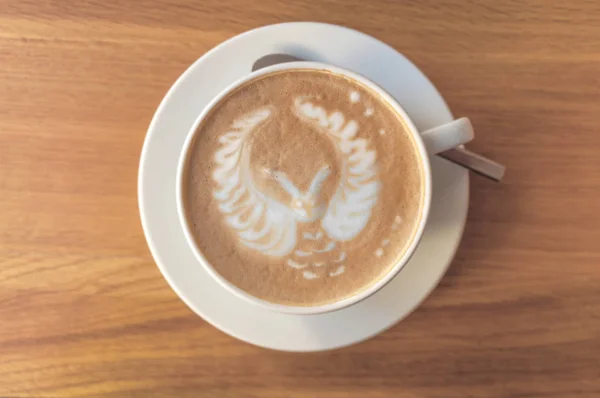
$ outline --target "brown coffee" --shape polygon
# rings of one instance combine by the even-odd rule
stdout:
[[[212,109],[196,131],[184,165],[183,190],[184,213],[195,242],[205,258],[222,277],[247,293],[273,303],[304,306],[314,306],[335,302],[359,292],[383,277],[405,252],[414,238],[424,207],[424,174],[416,144],[404,121],[384,99],[371,89],[348,77],[325,71],[293,69],[260,76],[235,89]]]

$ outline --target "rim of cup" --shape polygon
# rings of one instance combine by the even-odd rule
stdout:
[[[343,68],[323,63],[299,61],[273,65],[254,71],[230,84],[210,101],[196,119],[188,133],[181,151],[177,169],[176,191],[177,213],[188,245],[192,250],[196,258],[206,271],[224,288],[241,299],[269,310],[284,313],[302,315],[320,314],[343,309],[364,300],[374,294],[386,285],[398,274],[411,258],[422,237],[429,213],[432,193],[432,183],[430,161],[423,142],[416,127],[402,106],[386,91],[368,78]],[[413,137],[421,160],[420,165],[423,170],[423,188],[424,194],[420,220],[411,242],[395,264],[391,266],[385,274],[354,294],[334,302],[313,306],[298,306],[273,303],[254,296],[236,286],[227,280],[216,271],[197,246],[184,211],[182,192],[184,171],[192,141],[199,126],[204,119],[219,102],[238,87],[243,84],[260,76],[292,69],[324,70],[352,79],[375,93],[386,102],[398,113]]]

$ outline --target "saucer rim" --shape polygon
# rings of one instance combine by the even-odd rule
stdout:
[[[275,30],[292,26],[309,28],[324,28],[342,30],[349,34],[359,35],[366,39],[376,41],[383,45],[396,56],[400,56],[421,74],[425,82],[430,85],[429,89],[433,89],[439,98],[449,116],[453,117],[440,93],[422,71],[399,52],[388,45],[364,33],[343,26],[314,22],[293,22],[270,25],[256,28],[233,37],[219,44],[200,57],[184,71],[166,93],[154,114],[145,137],[138,170],[138,204],[144,235],[156,264],[169,285],[190,309],[216,328],[242,341],[266,348],[283,351],[302,352],[320,351],[341,348],[367,340],[387,330],[411,314],[431,293],[437,286],[445,274],[454,257],[462,239],[468,211],[469,197],[469,178],[464,179],[464,215],[457,226],[459,231],[458,237],[449,256],[443,268],[436,276],[435,280],[411,308],[398,316],[385,327],[377,329],[357,339],[337,345],[297,349],[293,347],[277,347],[264,344],[244,337],[242,333],[232,330],[201,311],[195,303],[179,288],[177,283],[169,273],[170,266],[164,261],[151,232],[150,222],[147,218],[144,200],[144,171],[152,138],[156,132],[158,121],[169,105],[171,99],[200,64],[222,48],[242,39],[261,31]],[[339,65],[357,73],[350,65]],[[311,317],[315,315],[295,315],[299,317]],[[395,278],[401,278],[402,271]],[[407,263],[413,261],[412,257]],[[382,85],[386,90],[386,86]]]

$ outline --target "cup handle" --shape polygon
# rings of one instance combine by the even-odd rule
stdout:
[[[469,142],[474,138],[474,132],[470,120],[467,118],[460,118],[451,122],[425,131],[420,134],[429,155],[435,155],[448,150]]]

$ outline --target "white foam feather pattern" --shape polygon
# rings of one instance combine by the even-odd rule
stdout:
[[[270,117],[273,112],[268,108],[261,108],[233,122],[232,130],[222,135],[219,139],[221,147],[215,154],[216,167],[212,177],[219,187],[212,192],[214,197],[219,203],[219,209],[225,216],[225,221],[238,235],[241,242],[248,247],[273,256],[284,256],[290,253],[296,245],[297,223],[292,213],[282,204],[260,192],[253,181],[249,162],[251,149],[246,145],[246,137]]]
[[[328,209],[321,222],[322,227],[330,238],[339,241],[349,241],[356,237],[364,228],[368,222],[372,209],[377,202],[381,186],[380,182],[377,177],[376,154],[374,150],[369,150],[367,141],[362,138],[356,138],[360,126],[353,120],[347,121],[343,114],[339,112],[327,113],[325,109],[315,105],[305,98],[300,97],[295,102],[295,113],[303,121],[310,123],[333,138],[342,155],[341,175],[338,188],[329,203]]]
[[[272,110],[265,106],[234,121],[231,130],[219,137],[221,146],[215,154],[216,168],[212,176],[218,187],[212,194],[219,203],[219,209],[225,216],[225,221],[237,234],[241,242],[248,247],[272,256],[286,256],[295,248],[297,241],[297,218],[289,207],[261,193],[254,183],[249,162],[251,149],[246,142],[246,138],[272,115]],[[364,228],[378,199],[381,184],[377,177],[375,150],[369,150],[366,139],[357,138],[358,124],[352,120],[348,121],[339,111],[329,114],[321,107],[315,105],[303,98],[298,98],[294,105],[295,114],[299,119],[316,127],[332,139],[341,155],[341,173],[338,188],[329,202],[327,210],[321,221],[322,228],[333,241],[349,241],[356,237]],[[330,241],[328,246],[318,252],[332,251],[336,244]],[[294,268],[303,268],[307,264],[287,263]],[[305,238],[319,239],[320,232],[314,236],[305,234]],[[342,265],[332,276],[345,272]],[[313,279],[316,275],[303,275]]]

